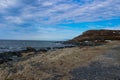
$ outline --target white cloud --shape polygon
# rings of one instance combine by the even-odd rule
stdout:
[[[107,27],[104,29],[116,30],[120,30],[120,25],[118,26],[111,27]]]
[[[17,2],[17,0],[0,0],[0,8],[8,8],[12,6],[15,6]]]
[[[30,20],[36,21],[40,23],[49,24],[54,24],[67,22],[71,21],[76,22],[90,22],[103,20],[107,20],[116,18],[120,17],[120,0],[95,0],[93,1],[89,0],[83,1],[83,0],[81,1],[85,3],[83,4],[78,4],[82,2],[79,2],[77,3],[72,0],[66,1],[68,0],[45,0],[47,1],[42,0],[38,0],[38,2],[34,3],[30,3],[33,4],[38,4],[36,5],[37,6],[33,5],[22,3],[22,1],[18,4],[23,4],[19,9],[20,12],[18,17],[21,17],[23,19],[28,20],[32,19]],[[17,2],[19,1],[20,2],[19,0],[1,0],[0,7],[4,7],[17,6]],[[20,19],[16,18],[19,23]],[[10,13],[12,13],[11,11]]]
[[[54,4],[51,2],[45,2],[41,5],[46,6],[50,6]]]
[[[35,21],[39,21],[40,23],[44,23],[46,24],[51,23],[55,24],[56,23],[63,23],[65,21],[73,20],[75,22],[89,22],[94,21],[105,20],[112,19],[116,17],[120,17],[120,4],[119,6],[120,1],[118,0],[107,0],[103,1],[103,0],[102,1],[96,0],[90,3],[85,4],[81,5],[74,3],[69,1],[69,4],[68,1],[58,0],[59,1],[55,0],[55,1],[50,0],[49,2],[44,1],[41,3],[46,4],[43,6],[39,6],[33,7],[35,6],[30,6],[23,8],[24,12],[23,10],[22,15],[25,19],[26,18],[30,19],[31,18],[35,20]],[[47,6],[47,5],[51,5],[51,7],[44,7],[46,5]],[[54,6],[53,4],[54,2]]]
[[[51,17],[51,19],[49,20],[51,23],[58,22],[64,20],[72,20],[76,22],[88,22],[102,20],[111,19],[115,17],[116,16],[120,16],[120,9],[119,11],[118,6],[120,7],[118,3],[120,2],[112,0],[105,0],[107,1],[99,2],[101,1],[90,3],[92,4],[81,5],[83,6],[78,6],[64,13],[57,16]]]
[[[20,33],[21,33],[24,32],[31,30],[31,33],[29,33],[31,35],[33,35],[32,38],[37,39],[51,39],[55,38],[62,39],[66,37],[69,38],[74,36],[79,33],[79,31],[77,32],[72,30],[66,29],[61,29],[56,26],[56,28],[53,28],[52,25],[55,26],[56,24],[67,23],[76,23],[87,22],[91,22],[105,20],[109,20],[119,18],[120,20],[120,0],[0,0],[0,26],[11,26],[11,29],[10,30],[6,28],[5,30],[10,31],[15,30],[20,30],[20,32],[19,34],[18,33],[13,31],[13,32],[11,35],[22,35]],[[18,25],[21,24],[25,24],[23,23],[34,24],[38,24],[38,26],[33,26],[26,29],[21,26],[23,28],[19,28]],[[26,32],[24,36],[21,37],[28,38],[29,36],[27,37],[28,32],[27,34]],[[34,28],[37,27],[37,31],[35,32],[34,30],[32,33],[32,29],[36,29]],[[70,35],[69,35],[70,33],[74,33]],[[39,27],[39,26],[43,26],[44,27]],[[15,27],[12,26],[13,24]],[[47,26],[47,27],[44,26],[48,25]],[[119,29],[119,28],[120,27],[116,28]],[[2,25],[5,24],[7,25]],[[28,24],[27,26],[29,26]],[[48,27],[49,25],[49,29]],[[9,25],[10,24],[12,25]],[[56,34],[57,33],[59,34]]]
[[[13,16],[6,16],[5,19],[6,20],[9,22],[16,24],[21,24],[23,21],[21,17]]]

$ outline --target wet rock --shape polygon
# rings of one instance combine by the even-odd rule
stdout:
[[[62,49],[66,47],[64,47],[57,47],[57,49]]]
[[[4,64],[2,63],[15,60],[17,60],[18,57],[24,57],[32,55],[36,53],[36,49],[35,49],[31,47],[27,47],[26,50],[16,51],[12,52],[8,52],[0,53],[0,64]]]
[[[39,49],[38,52],[47,52],[48,50],[44,48],[45,49]]]
[[[31,47],[26,47],[26,51],[31,52],[32,51],[36,51],[36,49]]]
[[[27,49],[18,51],[10,52],[8,53],[12,53],[12,54],[20,56],[21,53],[34,52],[36,52],[36,49],[31,47],[27,47],[25,48]]]
[[[46,47],[45,49],[47,50],[51,50],[51,47]]]
[[[17,58],[22,56],[21,53],[21,51],[16,51],[14,52],[8,52],[0,53],[0,64],[4,64],[2,63],[12,61],[16,59],[17,59]]]
[[[11,61],[11,59],[12,55],[7,53],[1,53],[0,56],[0,64],[3,64],[4,62]]]
[[[67,45],[69,46],[65,46],[65,48],[71,48],[76,46],[73,45]]]
[[[13,52],[7,52],[12,55],[10,56],[14,56],[21,57],[21,51],[17,51]]]
[[[53,47],[53,50],[59,49],[63,49],[65,47]]]
[[[3,64],[4,62],[4,60],[2,59],[0,59],[0,64]]]

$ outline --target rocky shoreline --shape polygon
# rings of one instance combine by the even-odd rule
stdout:
[[[49,51],[53,51],[59,49],[67,48],[76,47],[73,45],[69,45],[67,46],[59,47],[55,47],[51,48],[51,47],[42,48],[38,50],[37,50],[34,48],[30,47],[26,47],[26,49],[24,50],[16,51],[12,51],[0,53],[0,64],[2,64],[6,62],[13,61],[18,58],[24,57],[27,56],[34,55],[38,53],[43,53]]]
[[[0,53],[0,64],[2,64],[6,62],[13,61],[18,58],[24,57],[27,56],[34,55],[38,53],[43,53],[49,51],[54,51],[54,50],[67,48],[78,47],[93,46],[97,46],[105,44],[103,43],[96,43],[92,42],[88,41],[90,42],[83,42],[79,43],[75,42],[73,43],[63,42],[61,43],[66,45],[65,46],[59,47],[55,47],[51,48],[51,47],[42,48],[37,50],[34,48],[30,47],[26,47],[26,49],[24,50],[16,51],[12,51]]]
[[[5,57],[4,59],[6,60],[4,63],[0,64],[0,79],[3,80],[119,80],[120,78],[120,52],[120,41],[112,41],[108,43],[103,44],[105,45],[93,46],[69,46],[58,48],[57,47],[53,50],[49,49],[51,48],[41,49],[37,51],[34,48],[28,47],[24,50],[20,52],[14,53],[11,52],[11,55],[3,54],[7,57],[8,55],[8,60],[7,61]]]

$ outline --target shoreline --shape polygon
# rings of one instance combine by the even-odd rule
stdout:
[[[61,44],[64,44],[64,46],[60,46],[56,47],[58,46],[54,47],[46,47],[38,49],[38,50],[32,47],[26,47],[26,49],[16,51],[12,51],[4,52],[0,53],[0,64],[2,64],[10,61],[14,61],[15,59],[24,57],[28,56],[29,57],[31,55],[35,55],[39,53],[45,53],[49,51],[55,51],[55,50],[68,48],[77,47],[82,48],[87,46],[91,47],[100,46],[105,44],[107,43],[94,43],[88,42],[76,43],[72,43],[60,42],[62,43],[58,42]],[[58,43],[57,41],[56,43]]]
[[[54,51],[60,49],[70,48],[74,47],[78,47],[82,48],[87,46],[91,47],[103,45],[106,43],[99,43],[89,42],[75,43],[68,43],[64,41],[65,42],[55,42],[58,43],[62,44],[65,46],[60,46],[50,47],[46,47],[38,49],[38,50],[32,47],[26,47],[26,49],[15,51],[9,51],[0,53],[0,64],[2,64],[6,62],[13,61],[18,58],[21,58],[26,56],[35,55],[38,53],[44,53],[50,51]]]
[[[64,45],[66,46],[55,47],[51,47],[53,48],[49,47],[41,48],[37,50],[34,48],[30,47],[26,47],[26,49],[17,51],[12,51],[4,52],[0,53],[0,64],[2,64],[6,62],[13,61],[14,59],[12,58],[16,57],[17,58],[18,57],[19,58],[24,56],[25,58],[25,56],[34,55],[38,53],[44,53],[50,51],[54,51],[54,50],[67,48],[76,47],[72,45]]]
[[[18,79],[23,80],[80,80],[78,79],[83,80],[83,79],[90,80],[88,79],[96,80],[95,77],[99,79],[98,80],[112,80],[120,78],[120,76],[116,76],[118,75],[120,71],[120,66],[119,68],[120,62],[119,58],[120,42],[118,41],[112,41],[112,42],[104,44],[104,45],[97,46],[91,47],[92,46],[80,47],[75,47],[59,49],[52,51],[43,52],[39,52],[36,54],[29,52],[29,55],[25,55],[21,57],[21,59],[14,61],[10,61],[0,65],[0,78],[1,80],[10,79],[14,80]],[[115,71],[117,74],[113,73],[112,77],[109,77],[112,75],[105,72],[103,71],[106,70],[111,73]],[[83,74],[79,73],[82,71]],[[103,73],[104,75],[103,77],[102,75]],[[97,75],[98,74],[99,74],[101,75]],[[91,76],[94,75],[96,76]],[[116,60],[117,59],[119,60]],[[117,72],[116,71],[117,69]],[[89,75],[90,74],[92,75]]]

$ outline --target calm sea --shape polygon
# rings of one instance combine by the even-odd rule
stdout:
[[[17,51],[26,49],[26,47],[32,47],[36,49],[37,49],[48,47],[52,47],[50,48],[55,47],[60,47],[64,46],[64,44],[58,43],[57,43],[54,41],[36,41],[22,40],[0,40],[0,53],[3,52],[13,51]]]

